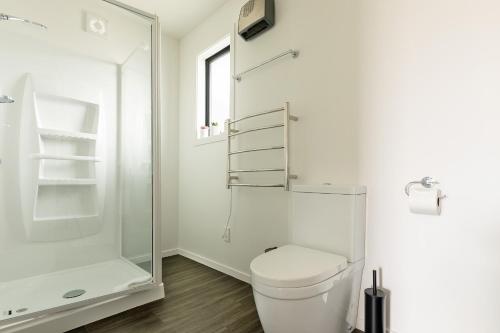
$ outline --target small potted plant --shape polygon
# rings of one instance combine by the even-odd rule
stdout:
[[[210,131],[210,135],[213,136],[219,135],[221,134],[221,130],[219,124],[216,122],[212,122],[211,124]]]
[[[199,138],[205,138],[209,137],[209,127],[204,125],[205,126],[201,126],[199,130]]]

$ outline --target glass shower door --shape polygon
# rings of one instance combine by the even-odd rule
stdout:
[[[152,20],[101,0],[3,0],[0,4],[0,37],[2,44],[0,60],[0,326],[50,311],[73,307],[151,284],[153,279],[153,128],[153,65]]]

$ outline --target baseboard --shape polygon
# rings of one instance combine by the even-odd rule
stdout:
[[[247,283],[251,283],[251,278],[249,274],[245,273],[233,268],[223,264],[190,251],[179,248],[171,249],[162,250],[162,257],[164,258],[177,255],[180,255],[197,262],[240,280]],[[136,264],[139,264],[150,260],[150,255],[142,255],[128,259]]]
[[[178,249],[174,248],[176,249],[170,249],[162,250],[162,257],[164,258],[176,255],[178,254]]]
[[[131,262],[135,264],[139,264],[151,261],[151,255],[149,254],[143,254],[145,255],[141,255],[129,258],[125,258],[127,259]]]
[[[352,333],[364,333],[364,331],[358,328],[356,328],[356,330]],[[398,332],[388,329],[386,329],[386,333],[396,333]]]
[[[129,258],[126,258],[130,261],[135,264],[140,264],[146,262],[151,261],[151,254],[143,254],[145,255],[140,255]],[[165,249],[167,250],[162,250],[162,258],[164,258],[172,256],[177,255],[177,249]]]
[[[387,328],[386,333],[396,333],[398,332],[388,329]],[[355,333],[363,333],[365,332],[359,329],[357,329],[357,331],[352,332]]]
[[[202,256],[192,252],[180,248],[176,250],[178,254],[192,260],[209,267],[247,283],[251,284],[251,278],[249,274],[240,271]]]

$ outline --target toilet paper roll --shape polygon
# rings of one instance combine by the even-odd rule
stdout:
[[[441,211],[441,190],[434,188],[426,188],[414,186],[410,189],[408,201],[409,201],[409,207],[411,212],[417,214],[436,215],[440,215]]]

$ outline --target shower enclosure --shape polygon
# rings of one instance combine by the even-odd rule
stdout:
[[[111,0],[3,0],[0,4],[0,38],[3,47],[0,53],[0,330],[15,328],[18,324],[116,299],[161,287],[161,259],[159,255],[159,123],[158,119],[159,27],[156,17]]]

